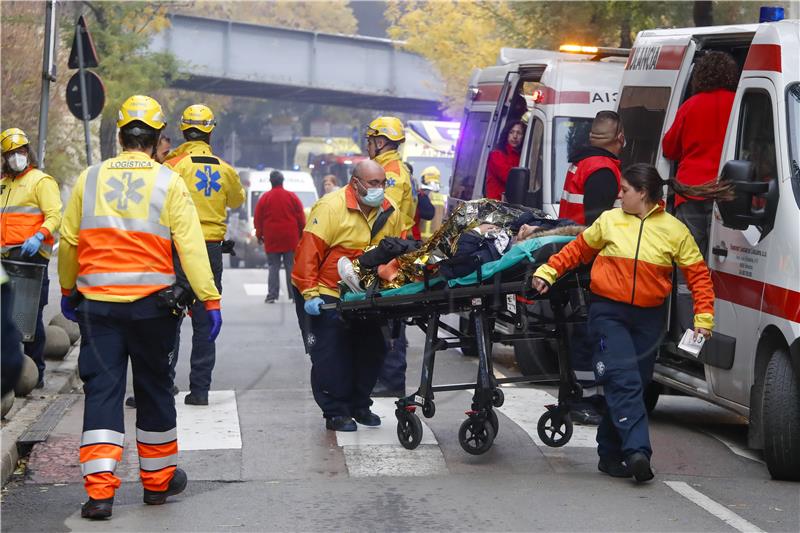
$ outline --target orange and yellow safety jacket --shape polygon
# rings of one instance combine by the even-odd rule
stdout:
[[[226,208],[236,209],[245,201],[245,193],[238,175],[230,165],[212,153],[211,148],[205,141],[186,141],[168,155],[164,164],[179,174],[183,179],[191,195],[199,217],[205,241],[220,241],[224,239],[227,228],[226,223]]]
[[[629,214],[618,208],[606,211],[588,228],[559,252],[549,258],[548,262],[537,269],[535,275],[552,284],[561,276],[581,263],[586,264],[594,260],[591,272],[591,291],[598,296],[641,307],[654,307],[662,304],[671,291],[673,262],[682,270],[694,298],[694,326],[711,330],[713,328],[714,294],[710,273],[691,234],[686,226],[659,206],[655,206],[644,218]]]
[[[295,260],[292,276],[293,283],[303,295],[304,299],[308,300],[323,294],[339,298],[338,283],[340,279],[338,272],[338,260],[344,256],[354,259],[363,253],[367,247],[378,244],[384,237],[397,237],[405,234],[401,214],[397,212],[391,200],[385,199],[381,207],[372,209],[367,216],[361,211],[353,187],[347,186],[322,197],[312,208],[300,241],[295,252]]]
[[[413,227],[417,206],[417,196],[408,168],[403,162],[396,149],[382,153],[375,157],[374,161],[383,167],[386,175],[386,195],[395,205],[403,216],[403,229],[407,230]]]
[[[174,243],[191,287],[198,299],[206,303],[206,309],[219,309],[220,295],[215,285],[198,217],[186,186],[178,174],[152,160],[146,153],[125,151],[121,155],[88,168],[78,178],[64,214],[59,251],[59,276],[63,294],[69,294],[75,286],[87,299],[111,302],[133,302],[175,283],[172,249]]]
[[[58,185],[55,179],[36,168],[30,167],[17,176],[3,175],[0,184],[0,252],[6,254],[13,248],[21,246],[25,241],[36,233],[41,232],[45,238],[38,253],[46,258],[50,257],[55,239],[54,235],[59,229],[61,222],[61,212],[62,206]]]

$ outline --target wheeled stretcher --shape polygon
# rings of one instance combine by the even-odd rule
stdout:
[[[548,406],[538,422],[538,434],[543,442],[552,447],[563,446],[571,439],[572,423],[569,417],[570,405],[581,398],[582,392],[570,365],[569,324],[584,323],[586,315],[582,297],[589,284],[588,268],[562,277],[544,297],[531,288],[531,278],[535,269],[575,237],[549,236],[518,243],[500,260],[484,264],[472,274],[452,280],[426,277],[424,281],[385,291],[363,294],[347,293],[339,303],[327,305],[336,308],[343,318],[399,319],[418,327],[426,334],[419,388],[416,392],[396,401],[397,433],[400,442],[406,449],[414,449],[421,443],[423,428],[416,412],[417,407],[427,419],[435,415],[435,393],[445,391],[474,390],[472,402],[458,433],[459,442],[466,452],[477,455],[490,450],[499,428],[498,417],[492,408],[503,406],[504,394],[499,385],[516,382],[558,382],[558,404]],[[491,354],[493,343],[519,341],[532,339],[552,339],[557,345],[558,373],[497,379],[493,371]],[[435,352],[452,348],[469,348],[479,357],[476,382],[433,385]],[[470,327],[461,331],[444,322],[441,317],[451,313],[468,314]],[[496,322],[504,322],[508,328],[495,328]],[[551,312],[541,312],[548,303]]]

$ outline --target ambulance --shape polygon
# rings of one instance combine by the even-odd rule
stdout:
[[[521,119],[529,109],[529,122],[521,152],[520,166],[526,169],[524,204],[545,209],[549,213],[556,215],[569,163],[568,156],[571,150],[587,142],[592,119],[600,110],[614,110],[628,50],[624,49],[601,48],[564,45],[559,52],[529,51],[525,60],[504,65],[492,66],[472,73],[450,189],[450,197],[457,200],[470,200],[485,197],[485,177],[487,160],[508,122]]]
[[[697,357],[676,347],[692,309],[682,309],[674,287],[667,341],[660,351],[655,369],[654,384],[647,392],[648,409],[654,407],[660,392],[672,390],[704,399],[738,413],[749,420],[748,445],[762,451],[770,474],[775,479],[800,480],[800,163],[800,20],[788,20],[758,24],[643,31],[638,34],[625,69],[617,107],[624,126],[627,144],[622,156],[623,166],[639,161],[654,164],[663,177],[674,176],[677,164],[664,158],[661,142],[682,102],[689,98],[693,63],[707,51],[721,50],[732,54],[741,70],[720,163],[720,179],[732,181],[737,191],[737,200],[714,206],[708,256],[716,296],[714,333]]]

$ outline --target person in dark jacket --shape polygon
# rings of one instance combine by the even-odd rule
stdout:
[[[490,152],[487,163],[485,192],[486,190],[486,198],[501,200],[505,190],[508,173],[511,169],[519,165],[520,157],[520,150],[525,134],[526,125],[519,121],[511,121],[506,127],[502,133],[495,149]]]
[[[268,272],[268,291],[265,299],[265,303],[274,303],[279,297],[279,274],[282,262],[286,272],[287,292],[292,298],[291,274],[294,262],[294,252],[305,226],[305,216],[302,203],[297,195],[283,188],[284,176],[280,171],[275,170],[270,173],[271,190],[261,195],[254,214],[254,224],[258,240],[263,244],[267,256]]]

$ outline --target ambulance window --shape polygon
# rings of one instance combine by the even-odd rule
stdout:
[[[552,183],[551,195],[553,203],[559,203],[562,194],[567,171],[569,167],[569,157],[576,148],[589,144],[589,135],[593,118],[556,117],[553,125],[552,173],[551,177]]]
[[[635,163],[645,163],[654,164],[660,147],[661,135],[665,118],[665,111],[669,102],[670,94],[670,87],[646,87],[626,86],[620,95],[619,112],[624,128],[625,133],[626,145],[621,155],[623,167]]]
[[[542,185],[543,165],[544,123],[538,118],[533,116],[533,125],[530,137],[530,149],[528,158],[531,177],[529,184],[529,192],[533,193],[539,191]]]
[[[736,158],[753,162],[756,168],[756,180],[767,182],[777,178],[777,163],[771,98],[767,92],[759,90],[746,91],[742,99]],[[760,196],[753,196],[753,208],[760,209],[764,207],[766,200]]]
[[[787,93],[788,132],[791,181],[792,188],[797,205],[800,207],[800,84],[796,83],[788,88]]]
[[[475,184],[477,172],[482,151],[482,147],[487,131],[491,116],[490,112],[472,112],[467,115],[459,138],[456,159],[451,188],[451,196],[463,200],[471,200]]]

